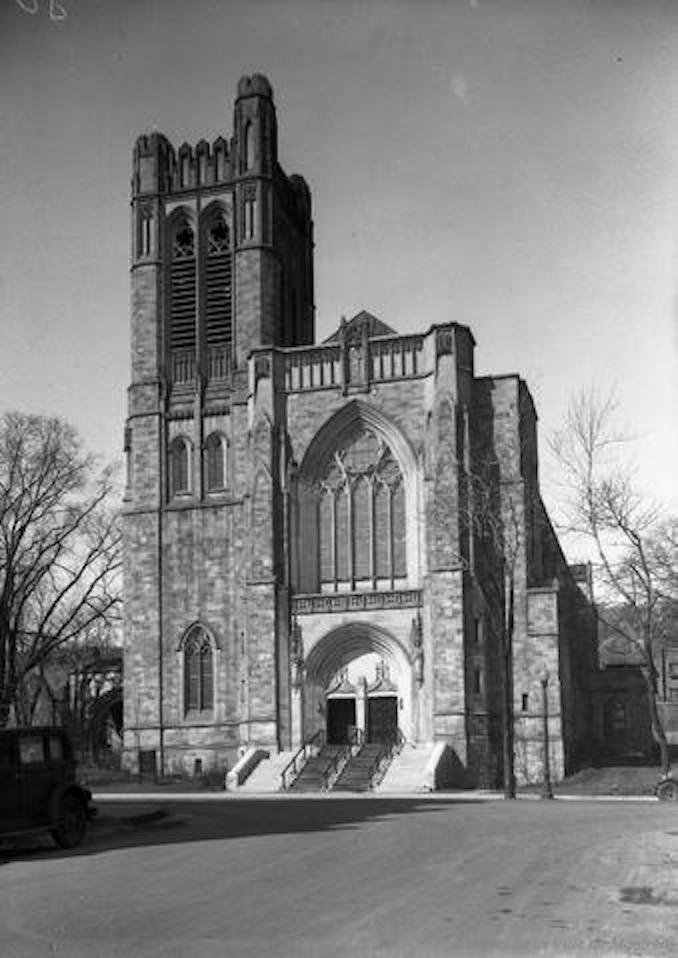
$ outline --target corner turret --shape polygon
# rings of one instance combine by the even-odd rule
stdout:
[[[271,85],[266,77],[258,73],[251,76],[243,76],[239,82],[234,114],[234,129],[237,152],[237,174],[242,176],[253,175],[272,175],[277,163],[277,125]]]

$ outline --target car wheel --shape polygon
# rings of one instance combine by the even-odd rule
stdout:
[[[678,782],[672,779],[667,779],[659,784],[657,787],[657,795],[660,800],[665,801],[678,801]]]
[[[79,796],[72,794],[65,794],[59,803],[58,818],[60,823],[51,829],[51,835],[58,845],[63,848],[72,848],[78,846],[83,841],[87,827],[87,811],[84,803]]]

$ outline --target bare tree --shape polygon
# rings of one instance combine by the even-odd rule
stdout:
[[[566,493],[563,509],[563,531],[586,539],[594,546],[596,582],[602,601],[597,608],[600,620],[639,651],[648,692],[651,727],[660,749],[662,769],[667,773],[670,767],[668,746],[659,708],[659,676],[655,660],[657,652],[665,638],[667,616],[678,600],[678,523],[640,491],[628,459],[628,437],[616,428],[617,409],[613,398],[599,399],[592,392],[578,396],[571,404],[564,428],[554,435],[551,445],[561,469]]]
[[[115,491],[112,470],[98,471],[95,459],[85,452],[75,429],[59,419],[13,412],[0,417],[0,727],[6,724],[29,676],[40,669],[57,648],[85,637],[97,622],[115,614],[119,601],[120,534],[112,501]]]
[[[483,597],[487,617],[494,635],[498,637],[501,654],[501,664],[503,787],[505,798],[512,799],[516,797],[513,687],[513,644],[515,625],[516,574],[523,541],[522,525],[520,521],[520,506],[515,490],[499,482],[499,464],[488,458],[467,475],[468,486],[469,568],[479,593]]]

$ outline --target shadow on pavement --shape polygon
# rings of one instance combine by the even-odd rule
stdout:
[[[55,846],[48,835],[40,835],[13,845],[0,845],[0,866],[14,861],[47,858],[51,859],[97,854],[118,849],[202,841],[240,839],[259,836],[317,832],[359,827],[366,822],[415,813],[435,814],[452,808],[449,803],[414,799],[401,799],[328,801],[320,799],[297,800],[288,802],[244,799],[220,803],[195,801],[162,803],[157,801],[129,804],[99,804],[97,818],[91,823],[85,843],[79,848],[66,851]],[[471,801],[454,804],[479,804]]]

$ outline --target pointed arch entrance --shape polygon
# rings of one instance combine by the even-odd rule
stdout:
[[[358,621],[344,624],[327,632],[309,651],[305,664],[303,733],[306,737],[322,730],[329,742],[338,744],[349,740],[356,728],[367,741],[386,741],[399,730],[407,737],[411,737],[413,709],[413,670],[409,653],[396,637],[386,630],[369,622]]]

